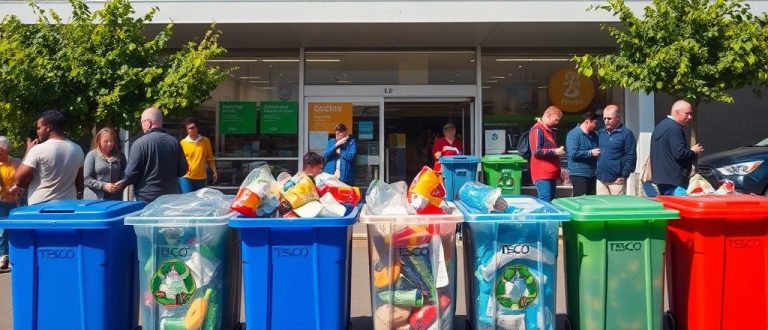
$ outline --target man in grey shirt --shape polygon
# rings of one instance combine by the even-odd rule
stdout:
[[[125,172],[125,178],[119,182],[120,188],[133,184],[137,200],[151,202],[162,195],[179,193],[178,178],[183,176],[188,171],[188,164],[177,139],[167,133],[162,129],[163,123],[163,114],[158,108],[148,108],[141,114],[141,125],[144,135],[135,141],[130,151]]]

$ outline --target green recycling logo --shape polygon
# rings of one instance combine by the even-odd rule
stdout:
[[[151,280],[150,284],[152,293],[156,301],[160,304],[166,307],[178,307],[187,304],[193,296],[196,289],[196,284],[191,272],[185,263],[179,260],[171,260],[161,264]]]
[[[539,293],[539,286],[535,277],[527,266],[523,265],[511,265],[506,267],[497,281],[495,288],[495,297],[498,304],[504,307],[512,309],[525,309],[534,303]]]

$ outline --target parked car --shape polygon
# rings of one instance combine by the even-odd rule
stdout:
[[[717,153],[700,158],[698,162],[698,171],[717,188],[721,180],[728,179],[734,182],[737,191],[768,196],[768,138],[767,138],[753,145],[733,149]]]

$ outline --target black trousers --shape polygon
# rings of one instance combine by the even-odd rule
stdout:
[[[571,180],[573,187],[573,196],[592,195],[596,195],[596,178],[591,178],[571,175]]]

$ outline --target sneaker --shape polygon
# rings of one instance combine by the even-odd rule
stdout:
[[[2,255],[4,256],[0,256],[0,273],[10,272],[9,258],[8,255]]]

